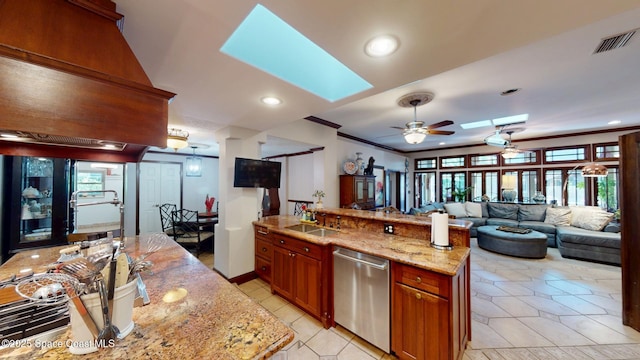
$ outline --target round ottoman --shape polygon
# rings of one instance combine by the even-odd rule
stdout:
[[[545,234],[535,231],[524,234],[497,230],[498,226],[490,226],[481,226],[477,228],[477,239],[479,247],[486,250],[506,255],[528,258],[545,258],[547,251],[547,237]]]

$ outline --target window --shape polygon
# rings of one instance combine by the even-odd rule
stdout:
[[[471,155],[470,158],[470,167],[476,167],[485,166],[498,165],[498,154],[491,154],[487,155]]]
[[[436,158],[431,158],[427,159],[417,159],[415,163],[415,169],[418,170],[436,169],[437,165]]]
[[[505,158],[502,159],[503,165],[507,166],[510,165],[520,165],[525,164],[532,165],[540,163],[539,150],[534,151],[519,152],[514,158],[505,159]]]
[[[545,170],[545,193],[547,202],[551,203],[554,201],[559,205],[563,205],[563,194],[562,190],[563,182],[563,170]]]
[[[435,202],[437,197],[436,186],[436,172],[424,172],[422,173],[415,173],[415,189],[416,189],[414,202],[416,207],[419,207],[427,204],[431,202]]]
[[[619,196],[618,192],[619,176],[619,169],[616,167],[608,167],[608,175],[605,177],[600,177],[596,178],[597,184],[597,200],[598,206],[610,212],[615,212],[619,207]]]
[[[104,193],[96,191],[104,191],[105,181],[106,170],[93,170],[91,171],[78,171],[77,178],[77,191],[82,191],[85,193],[78,193],[78,197],[83,198],[93,198],[104,197]],[[94,191],[97,193],[90,193]]]
[[[521,198],[522,202],[526,203],[533,202],[532,198],[535,196],[537,191],[543,191],[540,187],[538,182],[539,176],[538,170],[524,170],[520,172],[521,191],[518,193],[522,194]]]
[[[481,201],[483,195],[487,195],[490,201],[499,201],[500,199],[498,189],[498,171],[486,171],[482,172],[473,172],[470,174],[471,186],[471,201]]]
[[[463,190],[467,187],[466,184],[466,172],[453,172],[451,173],[441,173],[441,201],[454,201],[452,194],[455,190],[459,191]]]
[[[583,146],[567,148],[557,148],[553,149],[545,150],[545,163],[564,162],[579,161],[583,161],[588,160],[587,145]]]
[[[619,159],[620,155],[619,146],[617,143],[610,143],[606,144],[598,144],[594,145],[594,160],[615,160]]]
[[[572,169],[557,169],[545,171],[545,182],[546,196],[548,201],[555,200],[558,205],[585,205],[589,203],[587,200],[587,186],[585,179],[582,175],[581,168],[574,168]]]
[[[466,165],[466,157],[464,156],[458,156],[454,157],[441,157],[440,160],[440,167],[443,168],[458,168],[465,167]]]

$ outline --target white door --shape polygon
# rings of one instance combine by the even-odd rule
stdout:
[[[181,208],[181,189],[182,183],[181,168],[181,164],[177,163],[140,162],[139,199],[139,219],[140,233],[161,232],[161,228],[159,206],[165,203],[169,203],[176,204],[176,208]]]

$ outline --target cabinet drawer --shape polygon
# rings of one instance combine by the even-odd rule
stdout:
[[[259,257],[255,257],[255,271],[258,276],[267,282],[271,283],[271,262]]]
[[[449,298],[450,294],[450,277],[440,274],[417,268],[396,263],[397,268],[395,272],[396,276],[395,281],[442,297]]]
[[[256,224],[255,229],[255,238],[258,239],[260,238],[267,241],[270,237],[270,234],[268,228],[261,226],[257,226]]]
[[[293,251],[297,253],[303,254],[312,258],[319,260],[321,259],[321,254],[322,246],[312,243],[288,237],[281,236],[277,236],[274,238],[273,245],[281,247]]]
[[[261,257],[265,258],[265,260],[270,260],[272,259],[273,251],[273,246],[271,242],[269,241],[264,240],[261,238],[256,238],[256,244],[255,255]]]

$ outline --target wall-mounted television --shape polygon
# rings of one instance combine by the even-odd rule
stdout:
[[[252,188],[260,187],[261,188],[280,188],[281,170],[281,163],[279,162],[241,158],[235,157],[234,180],[234,187],[245,188],[247,187]]]

